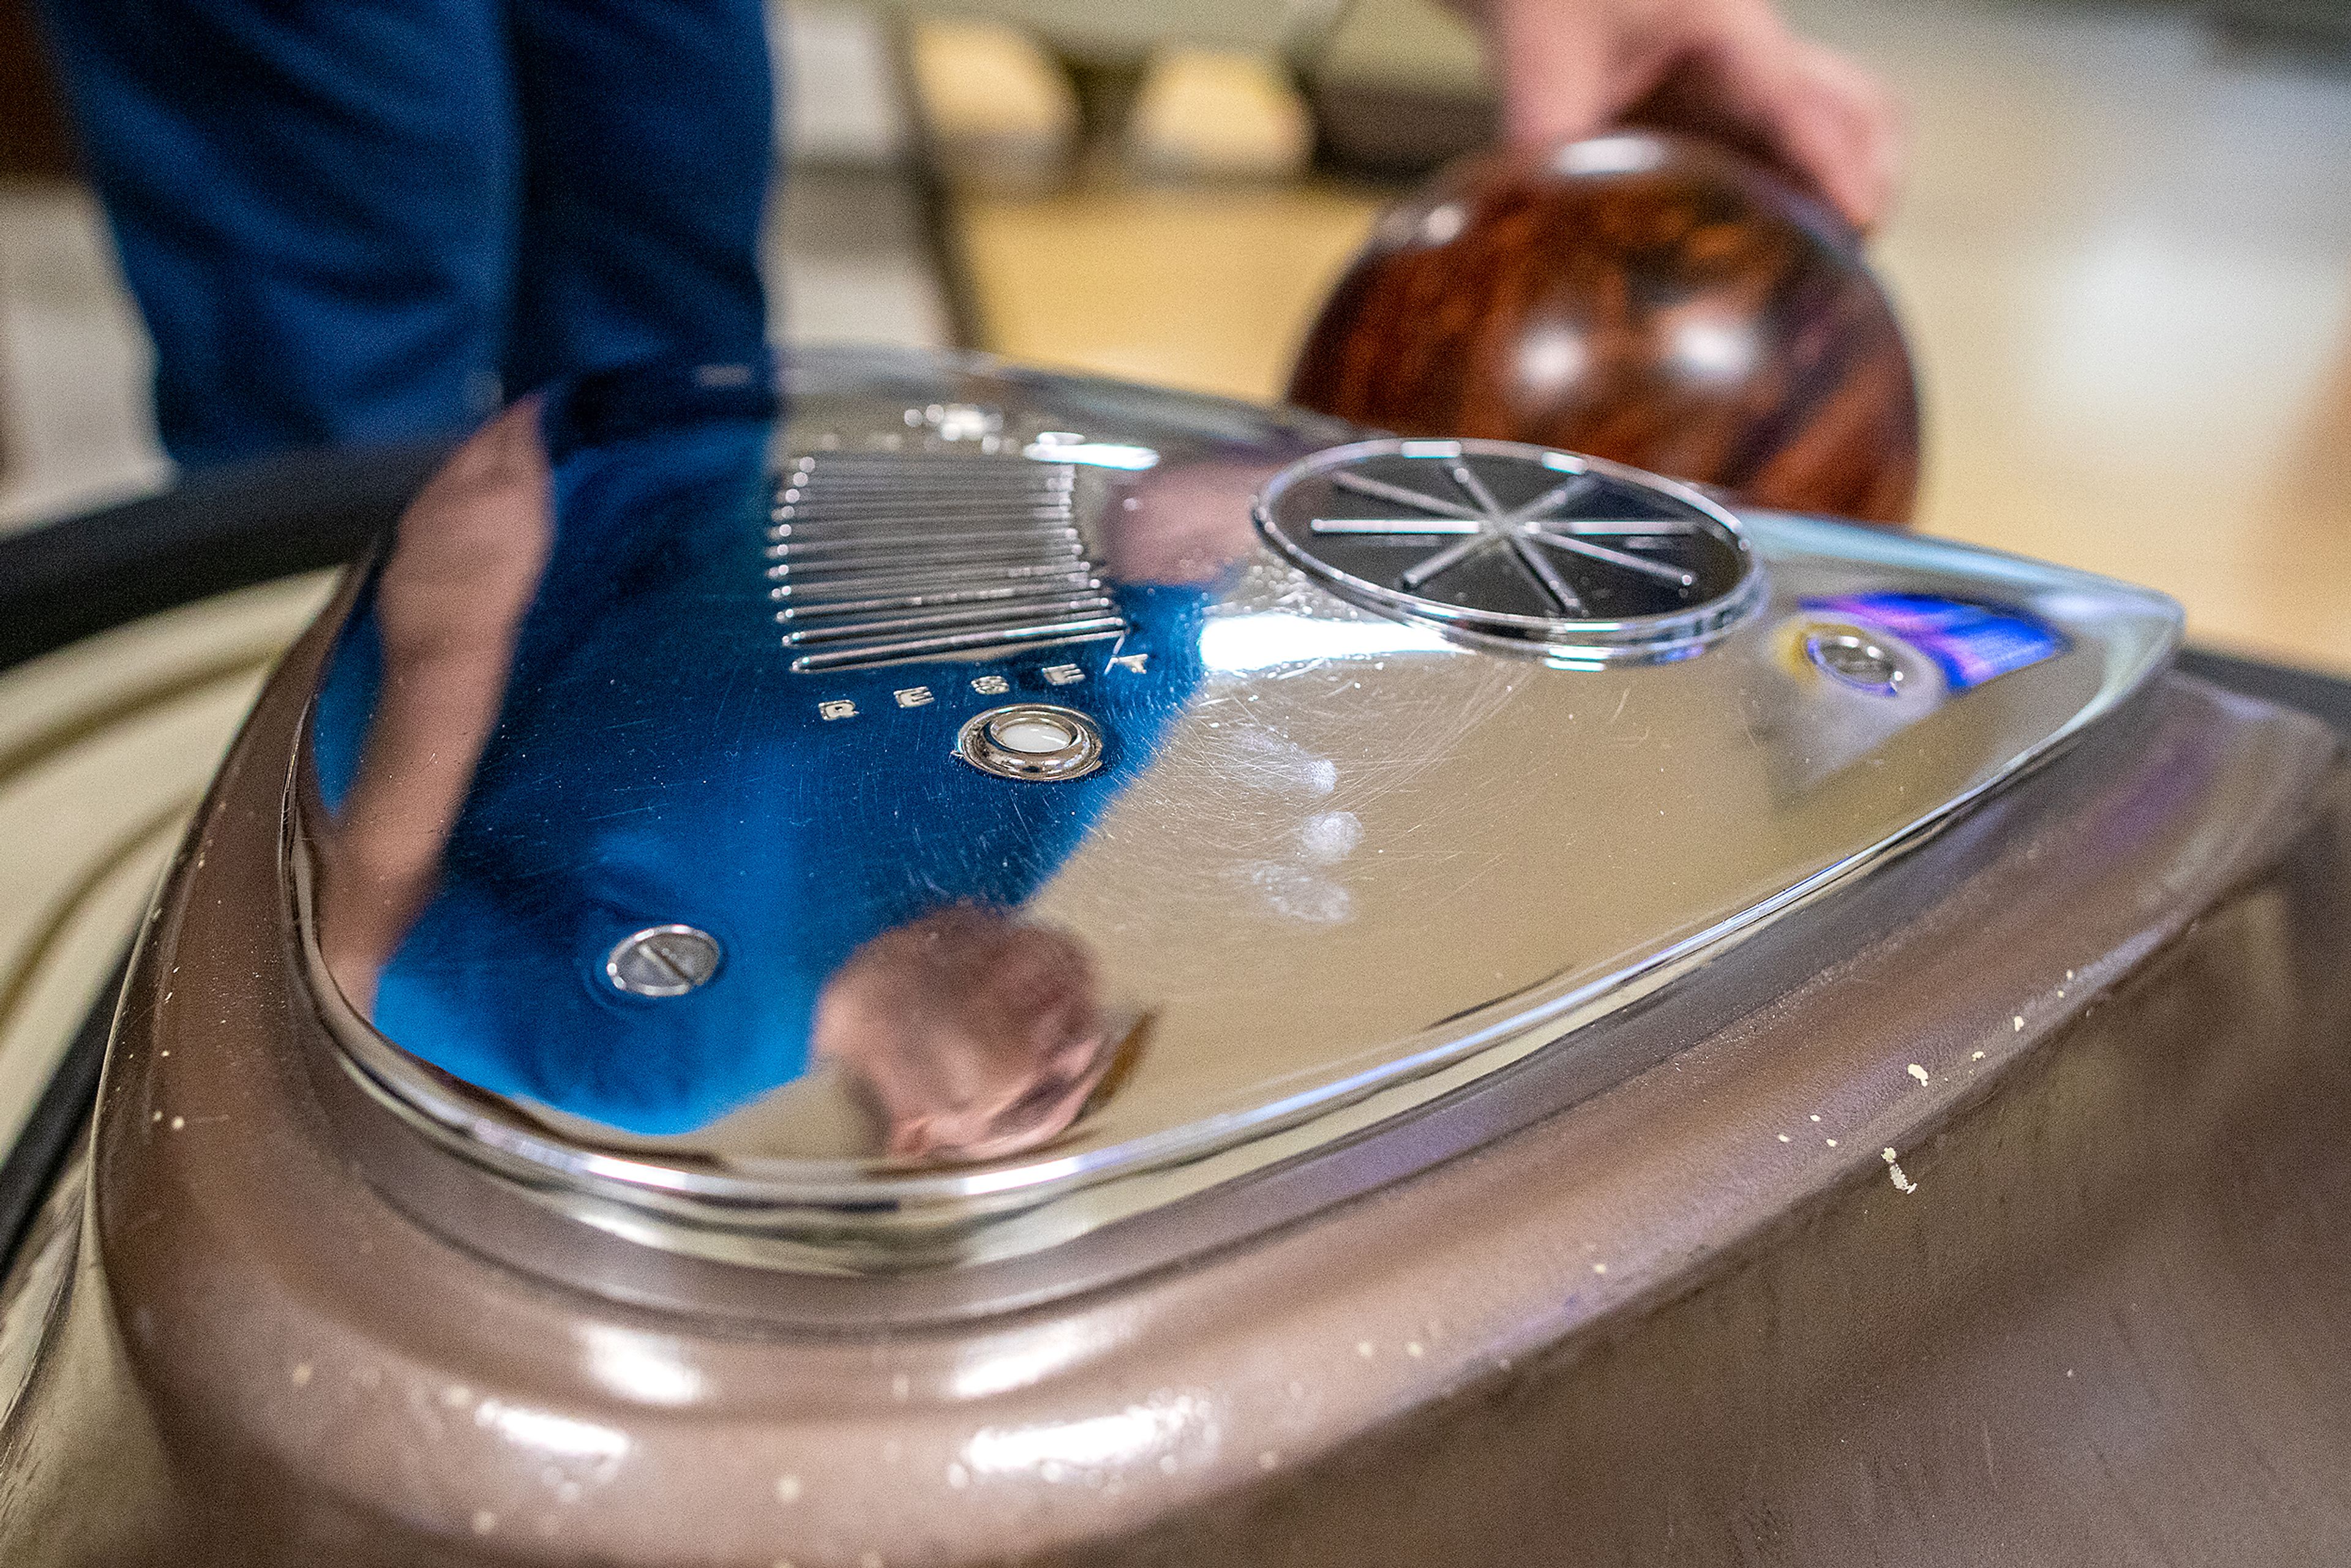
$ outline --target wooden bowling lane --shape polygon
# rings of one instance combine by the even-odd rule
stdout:
[[[2199,641],[2276,659],[2351,672],[2351,80],[2297,62],[2231,56],[2189,16],[2161,12],[1796,0],[1798,22],[1885,70],[1912,106],[1912,177],[1904,204],[1874,247],[1913,341],[1928,420],[1921,528],[2149,583],[2182,600]],[[1303,331],[1380,204],[1378,193],[1317,183],[1157,185],[1100,178],[1085,186],[1009,197],[968,192],[950,201],[985,345],[1015,357],[1250,396],[1277,396]]]

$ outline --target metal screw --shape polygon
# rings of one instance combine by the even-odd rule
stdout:
[[[608,981],[621,991],[660,998],[683,995],[707,982],[718,971],[724,953],[718,942],[707,933],[689,925],[672,924],[645,928],[624,938],[611,950],[604,967]]]
[[[1878,695],[1894,695],[1903,681],[1904,673],[1895,657],[1879,645],[1858,634],[1848,632],[1814,632],[1806,642],[1808,658],[1819,668],[1842,684]]]

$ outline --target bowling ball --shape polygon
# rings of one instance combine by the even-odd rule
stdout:
[[[1292,402],[1403,434],[1504,438],[1595,455],[1717,487],[1751,504],[1898,524],[1908,521],[1920,460],[1917,398],[1902,331],[1850,225],[1785,177],[1715,143],[1635,131],[1549,148],[1484,152],[1452,167],[1382,216],[1308,335],[1289,391]]]

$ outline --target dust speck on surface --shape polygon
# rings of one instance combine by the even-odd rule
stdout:
[[[778,1500],[787,1505],[796,1503],[802,1496],[802,1484],[798,1475],[787,1474],[778,1478],[775,1487]]]
[[[494,1512],[481,1509],[474,1513],[472,1521],[473,1531],[477,1535],[486,1535],[494,1531],[496,1526],[496,1518]]]
[[[1412,1358],[1416,1359],[1423,1357],[1425,1351],[1424,1346],[1417,1341],[1406,1342],[1405,1348],[1407,1355]]]
[[[315,1371],[311,1363],[304,1362],[297,1364],[292,1368],[289,1375],[290,1380],[295,1386],[306,1386],[311,1380]]]
[[[2064,1375],[2068,1379],[2072,1379],[2076,1375],[2074,1368],[2066,1368]]]
[[[1920,1064],[1914,1062],[1907,1065],[1906,1071],[1922,1086],[1929,1082],[1929,1075],[1927,1070]]]
[[[1833,1137],[1828,1137],[1823,1140],[1827,1147],[1834,1148],[1838,1146],[1838,1140]]]
[[[169,1124],[172,1130],[175,1131],[183,1130],[186,1124],[185,1117],[178,1115],[172,1117]]]
[[[1783,1144],[1792,1143],[1790,1134],[1777,1134],[1778,1141]]]
[[[1592,1266],[1593,1272],[1597,1275],[1604,1275],[1608,1272],[1607,1265],[1604,1262],[1594,1262]]]
[[[1917,1191],[1917,1185],[1908,1178],[1899,1165],[1897,1151],[1890,1146],[1882,1150],[1882,1156],[1887,1166],[1890,1178],[1897,1190],[1907,1195]]]
[[[1366,1359],[1372,1358],[1375,1352],[1374,1347],[1372,1342],[1365,1340],[1358,1342],[1355,1347],[1356,1353],[1360,1357]]]
[[[1821,1115],[1817,1113],[1812,1113],[1809,1118],[1812,1123],[1816,1124],[1821,1123],[1822,1119]]]
[[[452,1409],[461,1407],[469,1403],[472,1397],[470,1389],[465,1385],[452,1385],[443,1390],[440,1403]]]

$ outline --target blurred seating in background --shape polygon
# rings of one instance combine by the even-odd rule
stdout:
[[[1913,107],[1916,153],[1907,197],[1873,250],[1907,320],[1928,402],[1922,528],[2149,582],[2186,601],[2198,636],[2268,655],[2349,669],[2351,661],[2351,12],[2342,0],[2152,0],[2093,7],[2028,0],[1784,0],[1797,25],[1886,73]],[[786,337],[969,344],[1026,360],[1258,398],[1278,395],[1306,324],[1383,204],[1436,163],[1488,138],[1494,120],[1469,34],[1427,0],[1195,0],[1187,5],[1037,0],[863,8],[838,0],[788,0],[776,9],[792,155],[767,256]],[[26,152],[43,145],[26,71],[0,69],[6,174],[0,210],[0,528],[155,486],[166,472],[145,431],[143,349],[88,196]],[[0,0],[20,37],[24,0]]]

